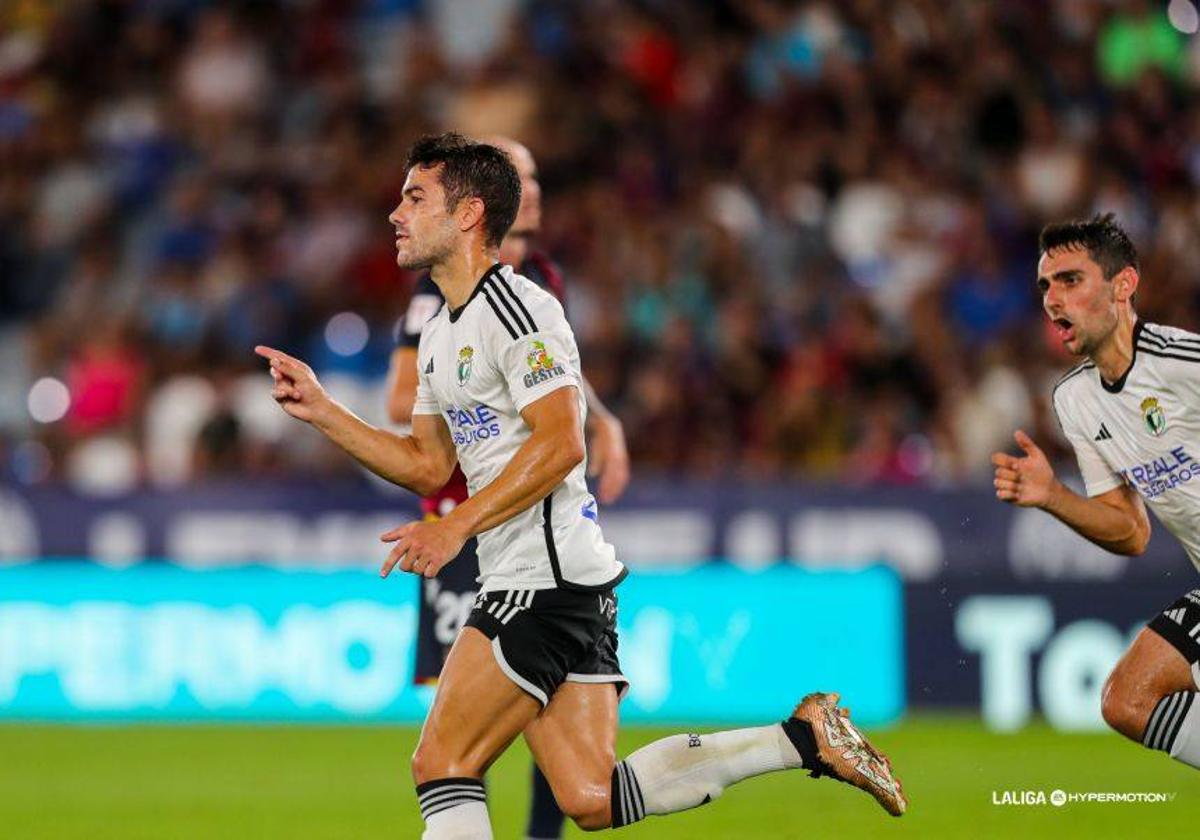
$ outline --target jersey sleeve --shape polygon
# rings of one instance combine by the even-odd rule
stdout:
[[[546,304],[538,307],[528,316],[535,329],[527,331],[517,330],[516,337],[498,325],[496,359],[518,413],[537,400],[563,387],[580,385],[578,373],[578,351],[573,333],[567,322],[561,306],[548,298]]]
[[[418,345],[417,357],[415,361],[418,375],[417,389],[412,411],[412,415],[441,415],[441,408],[436,399],[429,380],[429,375],[426,371],[426,364],[422,357],[431,351],[425,350]]]
[[[405,313],[398,322],[395,336],[397,347],[418,348],[422,330],[426,323],[436,315],[443,303],[443,299],[439,290],[428,274],[423,274],[417,282]]]
[[[1053,406],[1061,427],[1068,440],[1072,445],[1088,497],[1094,497],[1123,485],[1123,479],[1109,467],[1092,441],[1082,429],[1069,410],[1064,407],[1060,398],[1061,390],[1054,395]]]

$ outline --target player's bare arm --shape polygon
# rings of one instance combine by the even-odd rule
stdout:
[[[604,404],[586,379],[581,384],[588,408],[586,429],[589,452],[589,475],[598,479],[597,496],[600,502],[606,504],[614,502],[624,493],[630,478],[630,465],[623,424]],[[416,371],[417,350],[410,347],[398,347],[392,352],[387,381],[387,411],[389,419],[395,424],[407,424],[412,422],[418,376]]]
[[[394,349],[391,356],[386,384],[387,399],[386,408],[389,420],[395,424],[406,425],[412,422],[418,378],[417,369],[417,348],[404,346]]]
[[[466,540],[501,524],[545,498],[584,459],[584,446],[576,388],[571,386],[560,388],[528,405],[520,414],[531,430],[531,434],[494,481],[436,522],[411,523],[383,534],[382,540],[395,543],[380,572],[385,576],[399,563],[401,570],[432,577],[456,555]]]
[[[329,396],[307,364],[276,349],[261,346],[254,348],[257,354],[269,360],[274,385],[272,396],[288,414],[315,427],[365,467],[385,479],[420,494],[432,493],[445,484],[457,462],[457,455],[444,421],[436,415],[417,416],[414,420],[411,435],[399,435],[367,423]]]
[[[630,476],[629,457],[622,423],[603,403],[586,378],[581,383],[588,409],[587,429],[590,454],[589,465],[589,475],[598,478],[597,497],[601,503],[608,504],[617,500],[623,493],[628,484]]]
[[[1150,522],[1141,498],[1133,489],[1123,485],[1091,498],[1076,493],[1059,481],[1043,451],[1021,430],[1013,436],[1025,455],[1018,457],[1003,453],[994,453],[991,460],[995,468],[994,483],[997,499],[1024,507],[1037,507],[1050,513],[1086,538],[1109,551],[1127,555],[1139,555],[1144,552],[1150,536]]]

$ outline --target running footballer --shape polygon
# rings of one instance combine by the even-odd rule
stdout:
[[[836,694],[810,693],[782,723],[699,735],[680,734],[651,743],[618,762],[615,755],[618,701],[628,687],[617,656],[617,587],[627,572],[604,540],[587,483],[583,428],[586,414],[575,338],[554,297],[497,260],[498,246],[518,212],[520,176],[500,149],[450,134],[421,140],[411,149],[401,201],[391,215],[400,266],[427,269],[447,302],[423,330],[418,350],[419,379],[411,435],[402,436],[368,425],[328,397],[307,365],[272,348],[259,347],[275,378],[274,397],[288,414],[312,424],[372,471],[419,494],[430,494],[445,484],[457,462],[466,476],[470,497],[437,521],[410,523],[383,536],[395,544],[380,570],[385,577],[394,568],[431,577],[456,556],[468,538],[477,537],[481,593],[446,662],[411,765],[427,840],[492,837],[482,774],[518,735],[523,735],[563,811],[583,829],[618,828],[654,814],[668,814],[711,802],[729,785],[764,772],[801,768],[853,784],[871,794],[890,814],[901,815],[908,804],[888,762],[852,725]]]
[[[1041,234],[1037,281],[1046,312],[1066,350],[1085,359],[1058,382],[1053,391],[1053,407],[1064,432],[1074,449],[1085,486],[1085,495],[1077,494],[1059,482],[1043,452],[1022,430],[1014,436],[1024,455],[993,454],[995,494],[1007,503],[1044,509],[1099,546],[1127,556],[1144,553],[1151,529],[1147,506],[1182,544],[1193,563],[1200,569],[1200,449],[1200,335],[1138,319],[1133,302],[1141,280],[1136,248],[1111,215],[1049,226]],[[1200,671],[1200,589],[1192,589],[1151,620],[1121,658],[1102,689],[1101,708],[1105,721],[1122,735],[1194,767],[1200,767],[1200,705],[1196,702]]]

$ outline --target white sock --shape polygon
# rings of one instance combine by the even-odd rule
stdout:
[[[423,783],[417,786],[418,801],[426,827],[421,840],[492,840],[492,834],[486,803],[486,794],[481,780],[466,778],[446,778]]]
[[[1199,695],[1194,692],[1180,691],[1161,698],[1150,717],[1143,738],[1143,744],[1148,747],[1168,752],[1174,758],[1193,767],[1200,768],[1200,703],[1195,702]]]
[[[1170,750],[1170,755],[1177,760],[1196,768],[1200,768],[1200,703],[1193,702],[1184,717]],[[1193,699],[1198,695],[1192,693]]]
[[[650,814],[666,814],[693,808],[718,798],[727,786],[747,778],[774,771],[803,767],[801,751],[781,724],[697,735],[683,734],[661,739],[637,750],[614,768],[612,788],[612,824],[614,828],[635,822]]]

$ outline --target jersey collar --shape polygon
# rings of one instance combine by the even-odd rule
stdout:
[[[456,322],[461,315],[469,305],[481,291],[488,278],[494,275],[499,275],[502,264],[498,262],[494,264],[481,276],[467,300],[461,306],[449,310],[449,319],[452,323]]]
[[[1111,383],[1107,382],[1100,373],[1097,367],[1097,374],[1101,385],[1107,392],[1116,394],[1121,392],[1126,382],[1136,363],[1138,344],[1138,340],[1144,325],[1144,321],[1139,319],[1135,325],[1132,336],[1132,351],[1131,360],[1129,366],[1126,370],[1115,382]]]

